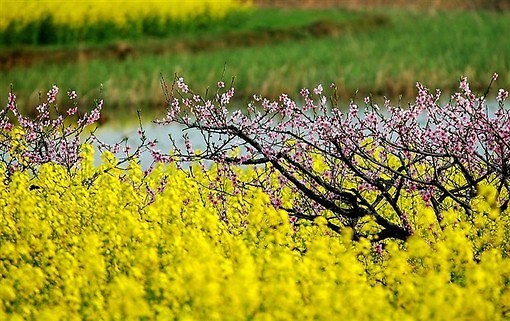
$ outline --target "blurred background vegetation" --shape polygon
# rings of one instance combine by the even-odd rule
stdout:
[[[225,68],[225,80],[235,77],[236,97],[243,105],[254,93],[275,98],[284,91],[297,98],[300,88],[335,82],[344,101],[371,94],[378,98],[383,96],[408,101],[416,94],[415,84],[418,80],[433,89],[456,90],[460,76],[467,75],[476,91],[484,91],[494,71],[500,74],[496,87],[510,88],[510,0],[440,0],[420,1],[398,0],[351,1],[345,0],[299,0],[277,1],[273,0],[119,1],[0,1],[0,86],[3,104],[12,83],[18,98],[19,106],[27,112],[34,112],[41,92],[45,93],[55,83],[63,90],[74,89],[81,96],[81,108],[88,109],[100,94],[105,98],[105,119],[117,119],[119,115],[133,117],[140,108],[149,118],[165,109],[160,84],[160,74],[171,81],[176,73],[184,77],[196,91],[203,93],[221,77]]]

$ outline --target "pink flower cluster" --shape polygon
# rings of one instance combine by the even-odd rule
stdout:
[[[277,175],[280,184],[275,185],[261,175],[252,183],[268,192],[275,207],[282,208],[282,187],[288,187],[295,193],[294,204],[285,210],[300,218],[313,218],[327,210],[331,214],[330,228],[333,223],[355,227],[360,217],[371,215],[382,228],[376,238],[394,237],[404,239],[413,233],[412,221],[401,207],[401,199],[418,193],[426,204],[432,206],[440,221],[442,208],[451,201],[469,213],[469,201],[476,193],[477,185],[485,180],[496,180],[500,191],[510,191],[510,112],[504,105],[509,93],[501,88],[496,96],[497,106],[488,106],[486,95],[478,96],[472,92],[466,77],[460,81],[459,90],[444,101],[439,90],[432,92],[418,82],[416,100],[405,108],[398,106],[392,107],[389,100],[384,100],[384,108],[380,108],[370,97],[364,100],[364,109],[352,101],[346,110],[336,105],[330,105],[321,84],[311,91],[301,89],[299,102],[284,93],[275,102],[255,95],[247,109],[226,108],[234,94],[233,87],[217,93],[215,100],[197,99],[183,78],[176,79],[177,93],[167,93],[169,102],[167,116],[160,123],[165,124],[176,122],[184,126],[186,130],[195,129],[201,133],[206,149],[198,154],[190,146],[184,151],[176,150],[176,154],[182,161],[211,160],[225,166],[256,165],[258,170],[269,175]],[[390,207],[394,215],[380,209]],[[508,199],[502,199],[502,206],[508,206]],[[331,102],[338,102],[338,97],[332,97]],[[225,88],[220,81],[217,89]],[[498,77],[494,74],[491,83]]]
[[[163,125],[178,122],[186,131],[195,130],[203,140],[204,150],[195,150],[188,136],[184,135],[184,148],[180,148],[172,136],[173,152],[167,154],[158,149],[157,141],[148,138],[139,119],[139,145],[131,146],[124,140],[111,146],[102,142],[92,134],[82,141],[84,130],[99,121],[104,103],[101,98],[89,113],[79,114],[76,91],[67,91],[69,107],[60,112],[57,102],[59,88],[55,85],[48,91],[46,100],[36,107],[37,115],[31,118],[21,114],[16,103],[16,96],[11,88],[5,109],[0,110],[0,160],[8,170],[7,176],[18,170],[31,170],[35,175],[39,165],[48,162],[60,163],[70,170],[80,164],[80,152],[84,143],[94,142],[99,149],[123,154],[116,166],[137,158],[148,151],[154,160],[148,171],[157,163],[175,163],[182,169],[185,162],[200,161],[206,176],[204,161],[215,161],[217,174],[204,189],[206,196],[214,206],[226,206],[226,195],[239,195],[254,187],[262,188],[269,196],[274,207],[288,211],[294,228],[298,229],[300,220],[313,220],[318,216],[326,216],[328,227],[339,233],[343,225],[353,228],[355,239],[367,236],[378,242],[386,238],[407,239],[413,232],[413,218],[403,200],[421,198],[420,202],[432,207],[440,223],[445,206],[452,206],[469,214],[471,201],[480,183],[489,183],[497,187],[502,211],[508,208],[510,187],[510,111],[505,105],[509,95],[507,90],[499,89],[492,106],[485,97],[498,74],[493,74],[488,91],[483,95],[474,94],[466,77],[462,78],[458,90],[445,101],[439,90],[432,92],[418,82],[416,99],[406,107],[394,106],[386,98],[382,108],[369,96],[359,105],[352,100],[344,109],[338,103],[338,96],[327,97],[323,85],[301,90],[297,100],[284,93],[275,101],[255,95],[245,109],[230,108],[236,92],[231,84],[228,88],[221,80],[212,98],[195,94],[180,76],[176,78],[171,91],[163,85],[168,108],[164,118],[156,122]],[[360,226],[360,219],[370,216],[381,228],[375,235],[365,235]],[[249,182],[238,180],[238,166],[254,166],[256,175]],[[164,189],[165,181],[156,190],[145,186],[149,195],[148,204]],[[226,208],[221,219],[228,221]],[[335,93],[335,84],[329,87]],[[65,121],[71,116],[74,122]]]
[[[102,99],[97,101],[95,107],[87,114],[78,114],[77,94],[74,90],[67,93],[70,105],[65,111],[61,111],[57,103],[59,89],[55,84],[47,93],[47,99],[35,108],[37,113],[35,117],[26,117],[19,111],[16,101],[16,96],[12,88],[9,93],[6,107],[0,111],[0,162],[4,164],[8,170],[6,174],[7,178],[15,171],[21,171],[30,170],[33,174],[37,173],[39,165],[50,162],[56,163],[65,166],[69,171],[80,164],[80,153],[84,143],[94,143],[102,150],[108,150],[114,153],[119,153],[120,143],[110,146],[100,141],[92,134],[85,135],[87,127],[94,125],[101,118],[101,112],[104,103]],[[149,142],[144,138],[133,154],[127,153],[118,163],[124,163],[140,155],[141,151],[147,150]],[[72,121],[68,121],[68,117],[73,117]],[[16,127],[20,129],[13,133]]]
[[[20,113],[16,103],[16,96],[11,88],[6,108],[0,111],[0,126],[3,130],[0,135],[0,145],[2,157],[1,162],[7,165],[10,174],[15,170],[31,169],[34,173],[38,165],[48,162],[53,162],[64,165],[70,168],[79,161],[79,151],[82,143],[80,138],[83,128],[67,126],[64,123],[65,118],[77,112],[77,107],[75,103],[67,111],[65,116],[59,112],[56,102],[59,89],[55,84],[47,93],[47,100],[36,107],[37,115],[33,118],[24,116]],[[15,127],[16,122],[20,128],[20,137],[13,137],[10,133]],[[70,98],[77,95],[72,91]],[[15,117],[10,117],[10,112]]]

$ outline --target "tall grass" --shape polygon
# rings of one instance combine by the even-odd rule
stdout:
[[[354,28],[334,37],[291,40],[254,46],[230,46],[220,49],[181,53],[172,51],[167,54],[148,54],[130,57],[123,61],[110,60],[106,62],[98,59],[82,62],[48,63],[27,68],[19,67],[0,71],[0,86],[6,93],[10,82],[14,83],[21,104],[28,106],[37,102],[37,91],[44,91],[54,82],[73,87],[90,99],[96,96],[100,83],[104,84],[104,93],[107,104],[118,106],[120,110],[127,111],[146,106],[163,106],[159,81],[160,72],[169,79],[177,72],[197,86],[197,90],[204,91],[220,77],[226,63],[227,68],[226,77],[235,76],[237,97],[247,99],[256,93],[274,97],[282,92],[294,93],[303,87],[315,86],[318,82],[328,85],[332,82],[336,83],[343,98],[348,101],[359,90],[358,95],[371,94],[397,97],[401,94],[407,97],[414,96],[414,83],[418,80],[433,88],[454,89],[458,82],[454,76],[465,75],[469,77],[475,90],[482,90],[495,70],[500,74],[498,85],[504,87],[510,86],[510,41],[505,30],[510,30],[510,13],[474,12],[437,13],[432,15],[402,11],[382,12],[390,18],[390,23],[378,28],[359,32]],[[257,24],[256,20],[266,13],[262,11],[253,15],[242,28],[256,30]],[[213,36],[221,40],[223,32]]]

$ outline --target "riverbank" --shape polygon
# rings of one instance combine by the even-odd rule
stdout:
[[[415,96],[415,82],[419,80],[431,88],[454,90],[458,85],[458,78],[463,75],[468,76],[474,90],[483,91],[489,82],[493,72],[499,72],[498,87],[510,87],[510,41],[505,30],[510,30],[510,13],[487,11],[449,11],[369,10],[272,8],[252,10],[201,32],[191,30],[169,38],[155,38],[105,43],[84,43],[79,46],[27,47],[13,49],[1,48],[0,56],[4,62],[0,70],[0,87],[5,98],[12,82],[21,108],[29,112],[38,104],[39,92],[46,92],[54,82],[62,87],[77,90],[84,110],[92,105],[94,99],[102,95],[105,100],[105,119],[136,116],[136,109],[142,109],[146,113],[157,113],[165,109],[160,83],[160,74],[170,82],[176,73],[183,76],[200,93],[214,86],[226,67],[225,81],[235,76],[236,98],[243,104],[254,94],[275,98],[283,92],[296,96],[301,88],[336,83],[341,99],[359,98],[369,94],[379,97],[385,96],[405,100]]]

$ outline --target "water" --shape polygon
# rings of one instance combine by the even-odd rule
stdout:
[[[184,127],[178,124],[162,125],[155,124],[150,121],[146,121],[142,124],[146,137],[150,140],[157,139],[157,148],[164,154],[170,153],[174,147],[168,135],[170,135],[180,150],[185,150],[185,142],[183,136],[183,131]],[[102,142],[109,144],[115,144],[127,138],[128,145],[132,148],[136,148],[141,142],[138,132],[139,128],[139,124],[132,124],[121,126],[118,124],[106,124],[98,129],[95,134]],[[194,149],[204,149],[205,145],[197,130],[186,131]],[[147,153],[143,153],[140,159],[142,168],[148,168],[153,161],[151,156]],[[100,164],[100,154],[96,152],[95,158],[96,164]]]
[[[143,124],[143,128],[148,139],[157,139],[158,143],[156,147],[164,153],[169,153],[173,148],[169,135],[173,138],[178,148],[184,151],[185,147],[183,136],[183,131],[184,127],[175,123],[168,125],[158,125],[146,120]],[[128,145],[134,148],[141,143],[138,133],[139,124],[133,123],[128,125],[111,124],[107,124],[99,128],[95,135],[104,143],[113,144],[119,142],[124,138],[128,138]],[[204,149],[205,145],[203,139],[198,130],[188,130],[187,133],[194,149]],[[152,162],[151,156],[146,153],[141,156],[141,163],[143,168],[148,168]],[[494,100],[488,102],[489,111],[492,115],[499,104]],[[100,160],[100,155],[96,152],[96,163],[99,164]],[[360,114],[363,109],[360,103]]]

